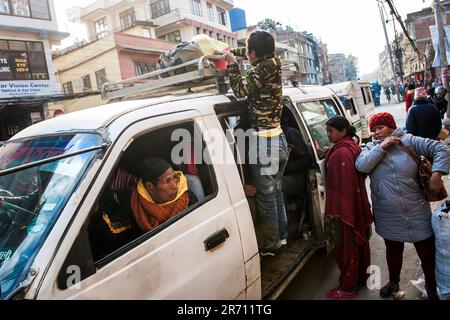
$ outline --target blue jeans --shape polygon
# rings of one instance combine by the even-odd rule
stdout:
[[[283,175],[288,159],[288,146],[285,134],[274,137],[255,137],[256,143],[251,143],[249,147],[249,157],[253,180],[257,191],[256,198],[259,226],[258,230],[260,234],[262,249],[277,250],[281,245],[281,240],[286,240],[287,236],[287,219],[282,188]]]

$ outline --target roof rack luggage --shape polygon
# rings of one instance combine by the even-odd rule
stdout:
[[[194,60],[170,67],[158,70],[138,76],[123,80],[103,83],[101,94],[103,100],[119,100],[124,97],[131,96],[135,97],[140,95],[159,94],[170,91],[184,89],[189,89],[199,86],[204,86],[208,84],[214,84],[220,94],[228,92],[229,88],[228,84],[225,79],[226,74],[226,70],[218,69],[214,66],[213,60],[224,60],[226,57],[219,55],[207,55]]]
[[[101,91],[102,99],[111,101],[118,100],[127,97],[139,98],[157,95],[178,90],[187,89],[191,89],[195,87],[204,87],[208,85],[212,85],[217,89],[220,94],[226,94],[229,90],[229,84],[226,77],[227,71],[222,69],[217,69],[214,64],[214,61],[226,59],[221,55],[207,55],[200,58],[167,68],[161,69],[138,76],[123,80],[104,83]],[[297,62],[293,61],[284,61],[282,66],[283,80],[290,80],[295,87],[299,82],[299,67]]]

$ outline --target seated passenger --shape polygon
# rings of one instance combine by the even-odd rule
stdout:
[[[142,161],[140,168],[140,179],[131,196],[130,203],[132,212],[140,229],[144,231],[151,230],[166,221],[197,201],[197,199],[193,193],[189,191],[186,177],[179,171],[174,171],[169,162],[161,158],[147,158]]]

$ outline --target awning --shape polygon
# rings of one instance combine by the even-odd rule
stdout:
[[[0,25],[0,29],[3,29],[14,30],[15,32],[19,31],[24,32],[35,33],[40,34],[41,38],[46,39],[48,39],[52,41],[60,41],[70,36],[70,33],[63,32],[52,30],[48,30],[29,27],[23,27],[7,25]]]

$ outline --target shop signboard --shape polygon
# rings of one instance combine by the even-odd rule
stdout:
[[[0,81],[0,98],[12,98],[35,97],[39,96],[61,94],[61,90],[59,85],[56,81],[46,80],[32,80],[28,81]]]

